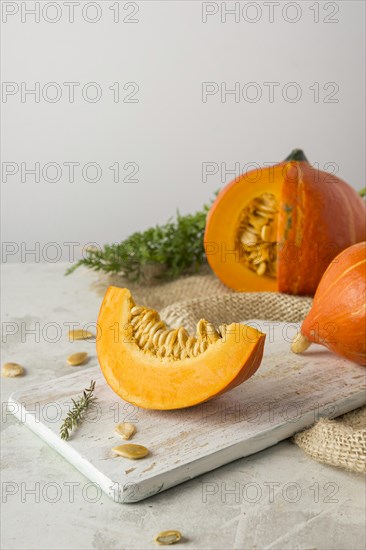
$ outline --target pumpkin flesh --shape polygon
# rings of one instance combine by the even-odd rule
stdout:
[[[105,296],[98,319],[100,334],[97,341],[97,352],[101,368],[108,384],[123,399],[140,407],[150,409],[177,409],[198,404],[217,396],[241,383],[254,374],[261,362],[263,351],[265,335],[253,328],[245,325],[233,324],[221,328],[224,337],[217,332],[217,338],[211,333],[203,330],[206,322],[200,320],[201,331],[194,340],[187,340],[189,351],[179,346],[177,339],[178,329],[169,333],[171,342],[167,345],[152,344],[152,338],[146,339],[146,334],[137,333],[145,315],[155,315],[156,322],[165,325],[155,311],[136,306],[129,291],[125,289],[110,287]],[[131,311],[140,311],[139,320],[135,326],[130,322],[135,318]],[[146,325],[147,329],[151,319],[147,319]],[[185,329],[180,329],[180,336]]]

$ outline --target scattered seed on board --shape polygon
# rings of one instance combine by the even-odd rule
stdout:
[[[16,363],[11,363],[11,362],[3,365],[2,370],[2,376],[5,377],[13,377],[22,376],[25,372],[24,368],[20,365]]]
[[[86,339],[92,338],[96,337],[91,332],[81,329],[77,329],[79,330],[72,330],[68,332],[69,340],[72,341]]]
[[[299,332],[295,337],[292,342],[291,346],[291,350],[295,353],[299,353],[300,354],[307,350],[311,343],[308,339]]]
[[[133,444],[125,444],[113,448],[112,450],[118,455],[127,458],[135,460],[136,459],[140,459],[145,457],[149,454],[149,450],[145,447],[141,445]]]
[[[123,439],[128,440],[133,436],[136,431],[136,429],[134,425],[130,423],[126,422],[125,422],[118,424],[115,428],[115,432],[123,438]]]
[[[166,530],[168,531],[163,531],[161,532],[154,538],[155,542],[161,545],[169,545],[174,544],[181,540],[181,534],[179,531],[173,530]]]
[[[79,352],[69,356],[66,361],[72,366],[78,366],[82,364],[87,360],[88,356],[89,355],[85,352]]]

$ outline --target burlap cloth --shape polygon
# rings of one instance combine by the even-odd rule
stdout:
[[[311,298],[263,292],[259,293],[236,293],[226,287],[205,267],[196,275],[186,276],[170,282],[164,282],[151,278],[144,284],[135,284],[125,280],[120,276],[101,276],[92,286],[102,296],[109,285],[128,287],[131,291],[135,302],[159,310],[162,319],[172,327],[183,325],[188,331],[193,331],[199,319],[204,318],[215,324],[236,322],[251,318],[287,322],[301,322],[311,307]],[[296,434],[291,440],[317,461],[347,469],[354,472],[366,473],[366,406],[339,417],[335,420],[321,419],[312,427]]]

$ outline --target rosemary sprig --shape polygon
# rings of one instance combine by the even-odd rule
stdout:
[[[96,398],[92,396],[95,388],[95,381],[91,381],[90,387],[83,391],[83,395],[76,401],[72,398],[73,405],[72,409],[69,411],[60,428],[60,435],[61,439],[65,440],[69,440],[70,433],[74,428],[78,426],[85,416],[85,414],[90,405],[94,402]]]
[[[136,232],[122,242],[105,246],[101,249],[87,249],[85,257],[69,268],[65,274],[70,274],[80,266],[85,266],[93,270],[105,272],[111,274],[121,274],[131,281],[139,281],[144,278],[146,266],[161,266],[164,270],[162,276],[166,278],[174,278],[189,270],[197,270],[199,266],[206,262],[203,240],[207,214],[211,204],[203,206],[202,210],[193,214],[182,216],[177,212],[176,220],[169,220],[165,225],[153,227],[141,232]]]

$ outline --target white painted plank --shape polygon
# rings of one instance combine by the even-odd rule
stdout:
[[[28,389],[16,392],[10,397],[9,408],[16,416],[117,502],[134,502],[140,500],[239,458],[260,451],[290,436],[316,421],[320,415],[334,417],[365,404],[365,369],[335,356],[323,348],[315,346],[302,356],[292,354],[289,348],[288,325],[257,321],[257,327],[268,333],[264,359],[256,375],[242,385],[216,399],[202,405],[178,411],[149,411],[137,408],[118,398],[107,385],[98,367],[76,372],[71,375]],[[59,438],[59,427],[71,404],[70,399],[76,398],[92,379],[96,380],[97,405],[82,425],[66,443]],[[114,432],[114,424],[123,421],[134,422],[138,430],[132,441],[150,448],[151,454],[143,460],[133,461],[120,457],[114,457],[111,448],[123,442]]]

